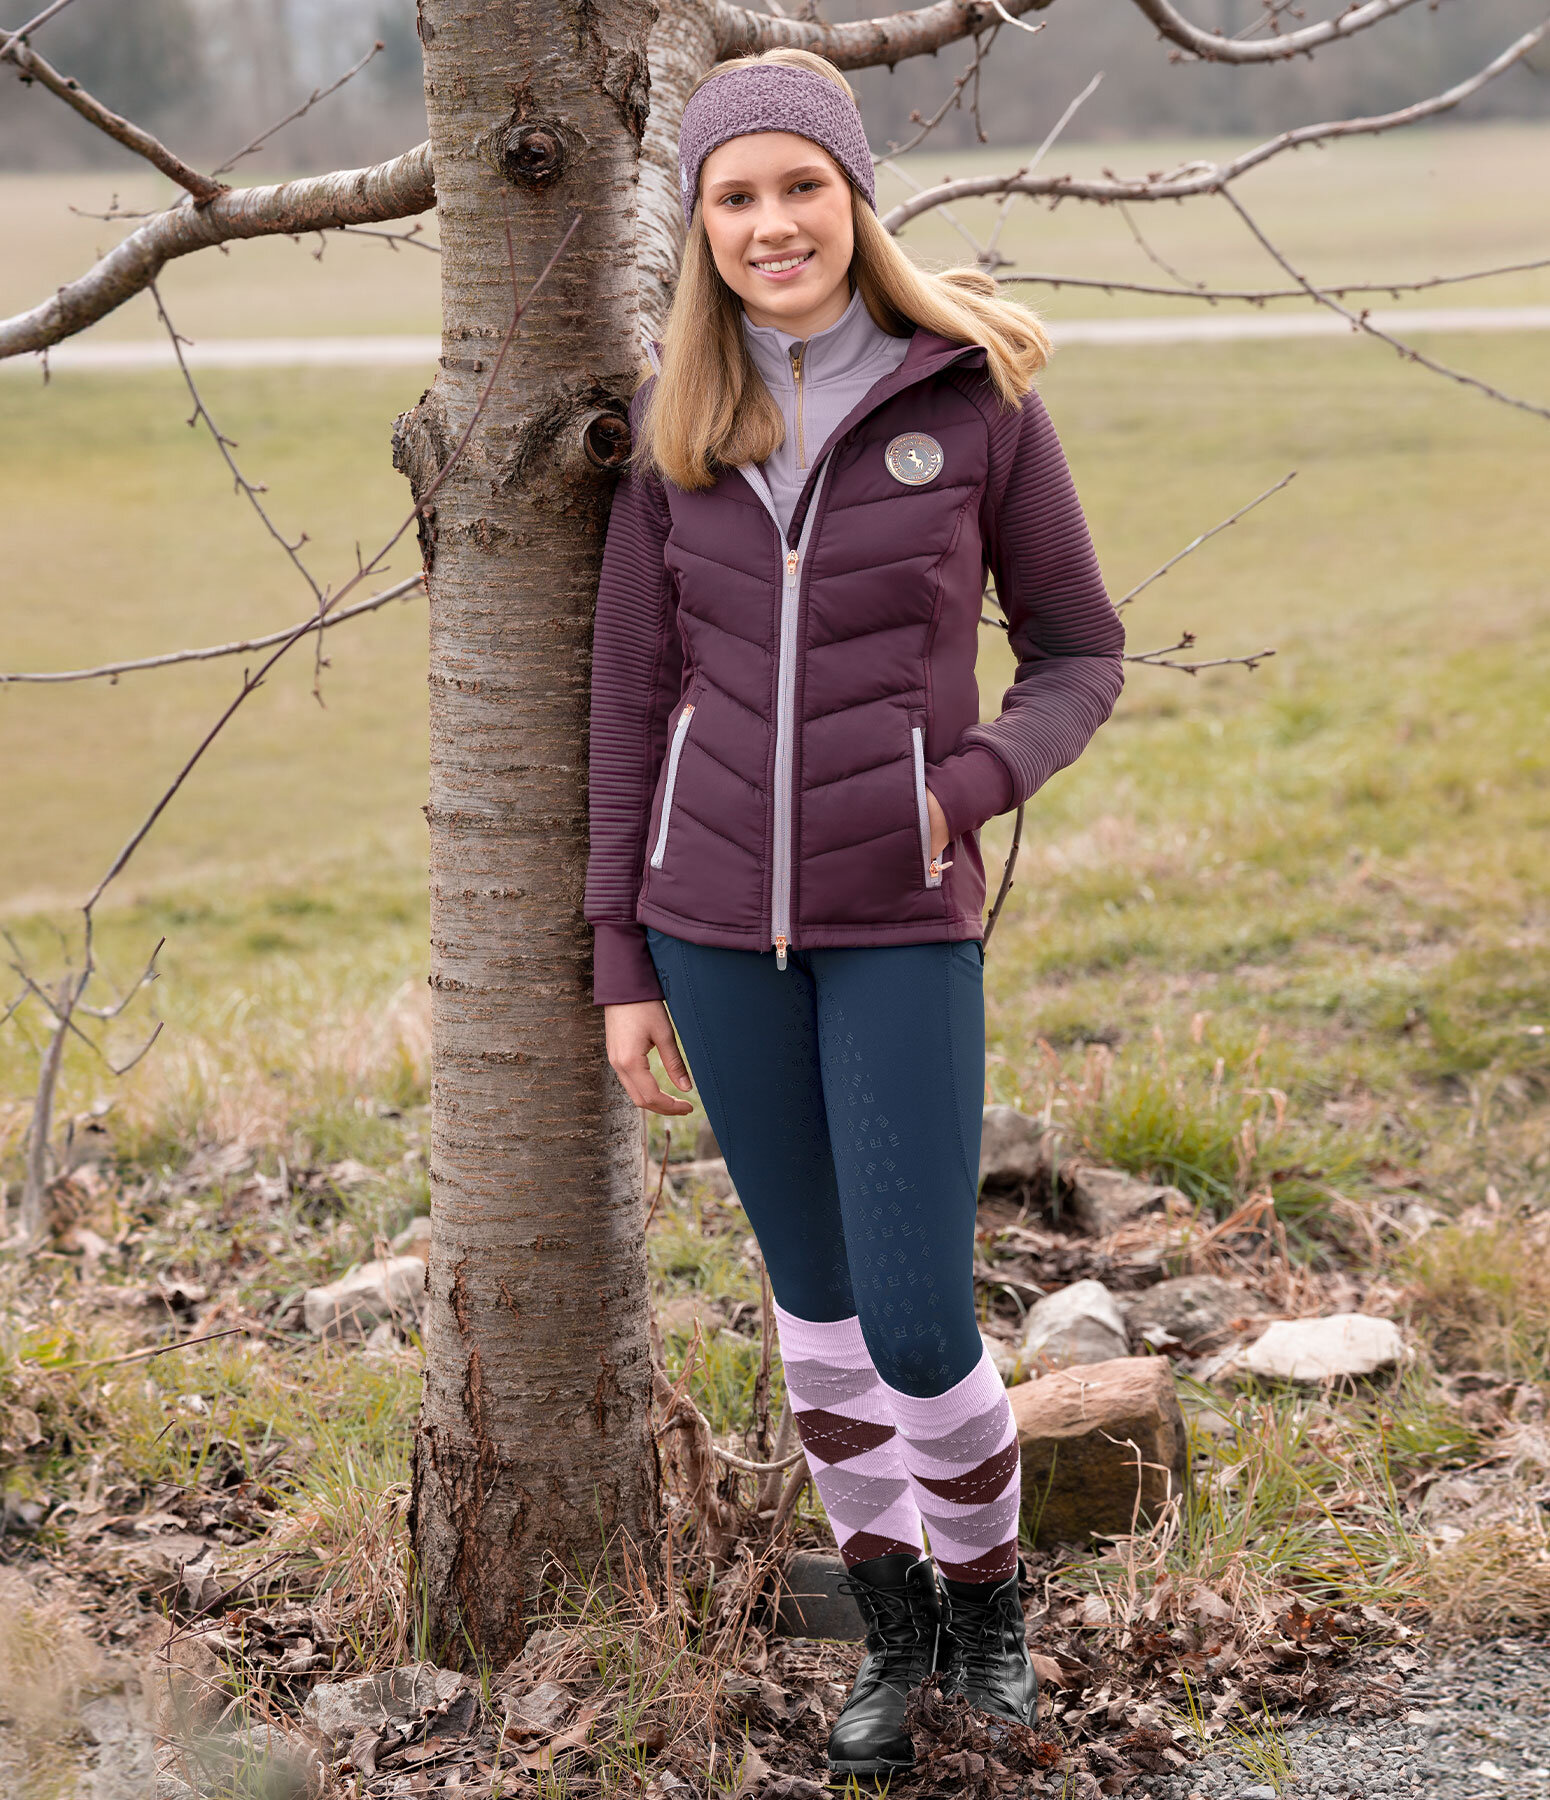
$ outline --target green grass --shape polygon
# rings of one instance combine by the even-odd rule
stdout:
[[[1342,341],[1062,352],[1044,380],[1113,592],[1123,592],[1195,534],[1295,467],[1294,484],[1178,567],[1126,613],[1133,646],[1164,643],[1188,627],[1209,655],[1275,645],[1265,668],[1186,677],[1133,668],[1112,723],[1030,806],[1022,863],[987,969],[993,1094],[1040,1104],[1051,1080],[1079,1081],[1090,1044],[1113,1050],[1102,1099],[1081,1122],[1103,1155],[1164,1174],[1215,1206],[1269,1182],[1288,1215],[1308,1214],[1385,1162],[1416,1169],[1435,1194],[1540,1193],[1550,1166],[1542,1097],[1550,1058],[1550,965],[1540,899],[1550,878],[1550,754],[1547,750],[1550,427],[1405,366],[1380,346]],[[168,936],[154,1001],[169,1027],[148,1061],[122,1085],[72,1051],[66,1107],[116,1097],[115,1133],[134,1158],[168,1161],[199,1137],[244,1136],[318,1159],[391,1157],[399,1112],[425,1097],[424,617],[419,601],[335,634],[319,707],[305,654],[255,698],[167,815],[102,914],[102,949],[116,979],[132,979],[157,936]],[[11,521],[2,664],[41,667],[219,639],[299,617],[305,597],[230,489],[172,377],[60,377],[48,388],[8,378],[0,461]],[[0,909],[44,968],[58,963],[54,934],[231,690],[238,671],[217,666],[124,680],[116,687],[0,692]],[[1317,261],[1528,255],[1521,187],[1531,130],[1508,126],[1390,140],[1284,166],[1274,199]],[[413,374],[325,371],[212,374],[207,395],[286,529],[308,529],[318,567],[335,574],[396,521],[405,496],[385,449],[390,420],[418,391]],[[211,259],[198,277],[231,298],[272,284],[268,329],[350,329],[356,315],[296,296],[325,270],[278,244],[267,276]],[[0,186],[25,231],[7,282],[57,272],[81,247],[58,236],[60,190],[27,180]],[[1509,389],[1544,397],[1540,338],[1436,338],[1429,347]],[[1090,261],[1119,222],[1062,209],[1022,219],[1040,250]],[[0,1087],[14,1144],[41,1034],[36,1012],[0,1035]],[[988,713],[1010,674],[1005,647],[987,630],[980,679]],[[362,266],[352,294],[419,280],[403,256]],[[1076,159],[1156,161],[1163,149],[1107,146]],[[1483,169],[1501,178],[1480,207],[1459,200]],[[1198,224],[1200,255],[1228,253],[1217,224]],[[985,834],[992,871],[1010,833],[1002,821]],[[128,1051],[144,1002],[113,1038]],[[215,312],[194,324],[258,329]]]

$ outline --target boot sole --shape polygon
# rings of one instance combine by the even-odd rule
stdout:
[[[916,1766],[915,1762],[903,1762],[873,1759],[869,1760],[838,1760],[829,1757],[826,1761],[831,1772],[838,1774],[861,1775],[901,1774],[913,1771]]]

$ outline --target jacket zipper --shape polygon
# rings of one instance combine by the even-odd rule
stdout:
[[[911,728],[914,782],[925,884],[928,888],[941,887],[944,870],[952,866],[952,861],[942,862],[931,854],[931,831],[924,770],[923,728],[914,724]]]
[[[684,706],[676,723],[670,747],[660,820],[656,840],[648,862],[652,868],[661,869],[663,863],[680,757],[689,722],[695,709],[692,703]]]
[[[773,792],[774,807],[771,888],[771,932],[778,970],[786,969],[791,936],[790,918],[793,786],[796,734],[794,714],[801,565],[816,521],[828,457],[820,463],[796,548],[788,547],[767,482],[755,464],[742,470],[770,514],[781,540],[782,578],[776,685],[776,722]]]
[[[805,345],[805,341],[790,346],[795,395],[795,416],[797,451],[797,468],[806,468],[803,427],[802,378],[802,367]]]

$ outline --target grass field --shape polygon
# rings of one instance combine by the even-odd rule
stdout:
[[[1261,1072],[1289,1094],[1313,1188],[1378,1155],[1386,1127],[1438,1150],[1484,1106],[1519,1152],[1535,1113],[1524,1080],[1546,1063],[1545,857],[1550,427],[1406,366],[1377,345],[1340,341],[1064,351],[1043,380],[1116,594],[1288,470],[1293,485],[1166,577],[1126,615],[1138,649],[1195,629],[1207,655],[1276,646],[1258,674],[1133,672],[1115,718],[1081,762],[1033,802],[1015,896],[991,959],[993,1086],[1035,1098],[1044,1038],[1072,1068],[1083,1045],[1177,1048],[1169,1080],[1189,1087],[1269,1031]],[[273,1037],[336,1005],[363,1021],[423,972],[424,615],[413,601],[333,634],[319,707],[305,656],[279,672],[224,739],[140,856],[105,924],[108,955],[123,974],[166,932],[160,1003],[173,1028],[137,1081],[148,1097],[202,1057],[242,1060],[225,1019]],[[306,596],[238,500],[172,376],[65,377],[0,385],[0,470],[11,520],[0,667],[54,667],[259,631],[300,616]],[[0,696],[0,909],[37,944],[90,885],[235,680],[218,664],[80,689],[10,689]],[[1264,174],[1266,213],[1318,272],[1412,274],[1535,253],[1525,176],[1543,136],[1504,126],[1350,145]],[[318,571],[334,578],[399,518],[405,494],[386,454],[391,420],[420,390],[414,371],[212,373],[205,394],[286,531],[306,530]],[[332,245],[321,266],[279,243],[182,266],[166,290],[180,323],[193,332],[427,327],[432,258],[401,251],[384,282],[381,245]],[[6,262],[0,304],[15,303],[78,263],[86,225],[60,213],[66,184],[49,177],[0,184],[25,254]],[[1046,266],[1106,269],[1123,222],[1070,209],[1021,215],[1010,248]],[[1512,391],[1549,399],[1543,338],[1430,337],[1427,349]],[[1103,1128],[1121,1159],[1145,1162],[1171,1130],[1150,1063],[1135,1095],[1111,1083]],[[1251,279],[1217,216],[1171,207],[1169,252],[1216,279]],[[0,1078],[16,1101],[32,1057],[14,1031],[0,1041]],[[1149,146],[1074,155],[1124,168],[1201,147]],[[1005,680],[1004,651],[987,632],[981,689],[992,712]],[[1208,1187],[1231,1149],[1167,1152]],[[1474,1188],[1492,1172],[1476,1155],[1446,1177]],[[1510,298],[1540,297],[1538,277],[1518,281]]]
[[[1403,1377],[1339,1397],[1187,1390],[1197,1486],[1174,1521],[1058,1568],[1044,1592],[1115,1607],[1111,1645],[1198,1582],[1231,1597],[1252,1648],[1284,1602],[1427,1609],[1437,1630],[1542,1632],[1550,1607],[1534,1421],[1550,1384],[1550,952],[1550,423],[1441,382],[1367,342],[1332,340],[1063,351],[1043,379],[1115,595],[1290,470],[1291,485],[1167,575],[1126,613],[1134,649],[1196,631],[1204,656],[1276,648],[1258,673],[1133,671],[1112,723],[1030,806],[1017,884],[989,955],[990,1095],[1061,1114],[1097,1156],[1168,1178],[1217,1215],[1268,1189],[1293,1237],[1286,1284],[1398,1313],[1420,1354]],[[101,1626],[160,1645],[165,1629],[120,1594],[87,1621],[70,1586],[75,1527],[104,1492],[151,1506],[254,1491],[266,1512],[233,1555],[291,1560],[340,1674],[432,1653],[416,1631],[403,1520],[419,1353],[411,1341],[377,1359],[313,1340],[287,1319],[302,1289],[370,1256],[426,1204],[425,610],[414,600],[331,633],[320,707],[304,651],[250,703],[121,882],[99,925],[107,971],[128,982],[163,935],[162,982],[111,1035],[126,1050],[155,1010],[167,1029],[123,1083],[71,1046],[61,1108],[106,1106],[112,1151],[87,1233],[0,1273],[0,1498],[67,1580],[45,1603],[41,1558],[7,1579],[0,1687],[20,1695],[0,1737],[28,1800],[74,1792],[76,1692],[102,1680]],[[173,376],[58,376],[46,387],[30,372],[0,375],[0,489],[7,503],[0,669],[63,667],[258,633],[302,616],[307,595],[236,496]],[[0,690],[0,922],[52,972],[80,900],[239,678],[218,664],[89,687]],[[1255,177],[1266,218],[1314,273],[1403,277],[1542,253],[1536,170],[1550,136],[1509,126],[1355,144]],[[416,371],[211,373],[202,390],[281,525],[335,581],[403,515],[387,433],[423,384]],[[434,330],[434,259],[371,244],[272,244],[180,264],[165,281],[173,317],[191,334]],[[654,1218],[650,1268],[671,1374],[686,1369],[697,1316],[758,1298],[741,1213],[689,1187]],[[33,301],[114,232],[61,210],[97,197],[79,178],[0,182],[12,250],[0,271],[0,310]],[[706,1694],[728,1673],[718,1639],[666,1645],[593,1595],[587,1669],[651,1694],[687,1665]],[[1065,209],[1016,216],[1007,249],[1039,267],[1151,279],[1120,217]],[[758,1342],[710,1323],[690,1388],[718,1433],[748,1447]],[[1147,220],[1159,251],[1194,274],[1240,284],[1265,277],[1221,207]],[[1457,335],[1425,348],[1511,391],[1550,403],[1545,337]],[[44,1021],[30,1005],[0,1035],[0,1182],[15,1179]],[[1469,1465],[1508,1497],[1438,1549],[1414,1509],[1440,1472]],[[145,1334],[237,1319],[255,1330],[121,1370]],[[272,1675],[238,1657],[219,1677],[220,1704],[273,1719]],[[136,1291],[205,1294],[204,1310],[146,1320],[116,1304]],[[1080,151],[1076,164],[1159,167],[1200,145]],[[1418,1196],[1458,1219],[1409,1244],[1393,1215]],[[1004,641],[984,633],[981,696],[993,714],[1010,671]],[[1550,299],[1539,274],[1467,291],[1479,303]],[[1050,313],[1137,312],[1148,303],[1059,293]],[[703,1719],[664,1711],[666,1737],[691,1742]],[[141,303],[102,329],[149,336]],[[993,871],[1011,832],[1004,819],[985,834]]]

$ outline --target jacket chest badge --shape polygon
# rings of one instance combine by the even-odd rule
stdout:
[[[887,446],[884,454],[886,467],[892,476],[905,485],[916,487],[929,483],[941,472],[944,462],[944,453],[939,442],[927,434],[912,432],[895,437]]]

